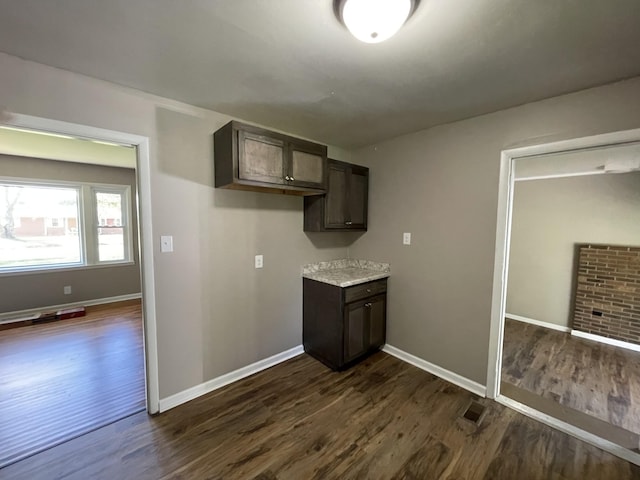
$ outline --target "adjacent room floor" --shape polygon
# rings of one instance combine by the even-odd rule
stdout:
[[[521,415],[493,401],[481,400],[488,410],[479,425],[460,417],[475,396],[417,368],[380,352],[346,372],[336,373],[304,354],[154,417],[142,412],[7,467],[2,473],[8,478],[51,479],[177,478],[190,479],[213,478],[238,479],[516,479],[640,479],[640,468]]]
[[[507,319],[505,324],[502,381],[567,407],[589,415],[635,434],[640,434],[640,352],[633,351],[576,337],[569,334],[513,320]]]
[[[6,465],[87,432],[143,410],[145,406],[145,391],[142,325],[140,300],[87,308],[86,317],[42,323],[0,331],[0,466]]]

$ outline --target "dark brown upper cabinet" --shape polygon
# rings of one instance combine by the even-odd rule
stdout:
[[[327,169],[327,192],[325,196],[304,198],[304,231],[314,232],[325,231],[343,231],[348,230],[367,231],[368,188],[369,168],[335,160],[329,158]]]
[[[224,188],[301,195],[320,195],[326,192],[327,146],[322,145],[235,121],[231,121],[214,133],[215,188]]]

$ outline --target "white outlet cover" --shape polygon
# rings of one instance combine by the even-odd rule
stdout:
[[[263,268],[263,255],[255,255],[255,267],[256,269],[261,268]]]
[[[410,245],[411,243],[411,233],[405,232],[407,233],[403,233],[403,244],[406,245]]]
[[[161,252],[166,253],[173,252],[173,237],[171,236],[161,236],[160,241]]]
[[[65,295],[71,294],[72,292],[72,287],[70,286],[64,286],[63,291]]]

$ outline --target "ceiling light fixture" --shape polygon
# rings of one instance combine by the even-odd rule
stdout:
[[[420,0],[334,0],[334,12],[338,18],[357,39],[367,43],[379,43],[393,36],[402,26],[415,10]]]

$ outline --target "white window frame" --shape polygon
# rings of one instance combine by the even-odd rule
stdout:
[[[78,220],[77,233],[80,237],[80,262],[4,267],[0,267],[0,276],[61,270],[83,269],[135,264],[133,254],[133,234],[131,226],[132,217],[131,208],[131,185],[104,184],[89,182],[78,182],[10,177],[0,177],[0,183],[47,188],[59,188],[76,189],[78,197]],[[119,227],[123,229],[125,259],[121,260],[99,261],[97,228],[99,228],[97,214],[97,198],[95,194],[100,192],[109,193],[117,193],[122,195],[122,220],[123,226]]]
[[[91,200],[93,221],[92,222],[92,233],[95,238],[91,245],[88,245],[88,250],[92,248],[92,252],[87,252],[93,259],[92,263],[98,265],[113,264],[130,263],[132,258],[131,208],[131,190],[130,186],[109,184],[107,185],[92,184],[90,188],[91,192]],[[123,232],[124,249],[124,260],[99,261],[98,228],[121,228]],[[116,194],[121,195],[121,225],[117,225],[109,226],[106,221],[102,225],[98,216],[97,193]],[[85,229],[85,237],[89,239],[88,229]]]

